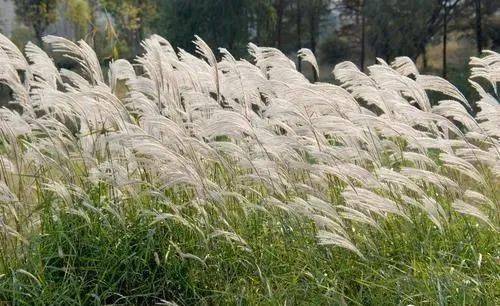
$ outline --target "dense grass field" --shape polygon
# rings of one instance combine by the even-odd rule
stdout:
[[[492,52],[471,60],[470,86],[477,92],[477,101],[468,101],[451,83],[439,77],[420,74],[411,60],[405,57],[372,65],[366,74],[347,61],[334,68],[335,84],[310,82],[296,70],[295,64],[277,49],[249,45],[250,61],[235,59],[222,48],[216,54],[197,36],[195,55],[174,48],[162,37],[153,36],[143,42],[144,53],[132,63],[122,59],[112,62],[105,76],[94,52],[84,41],[76,43],[54,36],[44,37],[48,53],[30,43],[22,54],[6,37],[0,35],[0,83],[12,91],[11,107],[0,109],[0,305],[99,305],[103,304],[164,305],[500,305],[499,199],[500,195],[500,109],[497,88],[500,77],[500,55]],[[313,53],[303,48],[298,57],[318,69]],[[59,69],[56,60],[62,56],[76,65],[74,70]]]

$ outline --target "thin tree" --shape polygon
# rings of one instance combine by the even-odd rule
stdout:
[[[442,61],[442,74],[443,78],[447,78],[447,44],[448,24],[449,20],[452,13],[456,13],[456,9],[457,5],[461,0],[455,0],[453,3],[449,0],[441,0],[441,6],[443,10],[443,38]]]
[[[442,74],[443,78],[446,78],[447,74],[447,36],[448,16],[448,0],[443,0],[444,4],[443,26],[443,38],[442,59]]]
[[[361,20],[361,28],[360,49],[360,66],[362,71],[364,71],[365,67],[365,52],[366,54],[365,46],[365,42],[366,22],[366,17],[364,12],[364,8],[366,0],[361,0],[360,8]]]
[[[309,28],[310,48],[313,53],[315,53],[316,49],[317,39],[316,40],[318,18],[319,18],[318,14],[317,13],[317,1],[315,0],[311,0],[309,6]]]
[[[341,16],[347,16],[349,21],[354,19],[354,31],[349,35],[355,35],[357,39],[355,40],[357,45],[359,43],[359,65],[362,70],[364,70],[365,63],[366,57],[366,37],[367,15],[366,4],[368,4],[366,0],[335,0],[334,3],[336,8],[340,13]]]
[[[282,45],[282,35],[284,18],[286,5],[286,0],[278,0],[274,3],[276,14],[277,19],[276,20],[276,30],[275,39],[276,45],[278,49],[281,49]]]
[[[301,0],[297,0],[296,5],[296,13],[297,21],[296,19],[297,25],[296,23],[297,29],[297,50],[300,50],[302,47],[302,37],[301,33],[302,23],[302,11]],[[298,71],[301,71],[301,61],[299,58],[298,63]]]
[[[474,0],[475,10],[475,23],[476,41],[478,55],[482,52],[483,47],[482,28],[482,19],[481,4],[481,0]]]

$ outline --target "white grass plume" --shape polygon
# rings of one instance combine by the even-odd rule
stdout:
[[[196,54],[176,50],[162,37],[154,35],[143,41],[144,53],[132,62],[120,59],[110,63],[108,82],[102,75],[101,65],[92,49],[83,41],[76,43],[54,36],[44,38],[52,50],[76,62],[80,68],[74,71],[62,69],[40,48],[28,43],[25,57],[5,36],[0,36],[0,82],[13,91],[12,103],[22,107],[20,112],[5,108],[0,109],[0,201],[6,208],[1,220],[15,220],[20,226],[14,230],[11,224],[0,224],[12,239],[18,239],[35,229],[39,218],[40,193],[57,196],[58,209],[89,221],[91,214],[100,212],[89,200],[86,193],[98,187],[108,191],[97,201],[125,207],[140,203],[143,195],[167,203],[168,211],[149,211],[153,226],[175,222],[212,239],[222,238],[245,250],[250,251],[250,241],[243,240],[231,224],[233,217],[246,217],[256,210],[271,221],[275,213],[295,215],[302,222],[315,223],[319,244],[341,247],[362,256],[353,239],[363,237],[359,244],[367,244],[373,229],[380,230],[388,219],[402,218],[419,226],[429,226],[416,222],[415,209],[427,216],[433,225],[422,230],[440,230],[444,235],[448,223],[461,221],[463,217],[453,211],[480,219],[496,229],[500,172],[500,107],[491,86],[482,87],[478,80],[485,77],[495,87],[499,81],[499,54],[489,52],[484,58],[471,60],[473,72],[470,82],[479,95],[477,116],[468,113],[468,101],[451,83],[438,77],[422,75],[408,57],[398,57],[389,65],[381,59],[364,73],[351,62],[338,63],[333,72],[338,84],[310,83],[296,68],[294,62],[278,49],[249,45],[252,61],[236,60],[226,49],[220,49],[221,61],[201,38],[195,37]],[[182,251],[176,244],[171,243],[179,257],[204,263],[205,259]],[[449,97],[431,107],[430,91],[436,91]],[[298,54],[318,69],[313,53],[303,49]],[[120,210],[109,210],[120,219],[126,218]]]

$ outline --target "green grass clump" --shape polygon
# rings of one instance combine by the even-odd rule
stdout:
[[[457,218],[447,227],[445,235],[431,229],[394,219],[383,222],[381,231],[370,231],[355,237],[364,259],[343,249],[319,246],[314,239],[315,229],[313,224],[279,211],[245,213],[240,208],[233,212],[234,231],[247,242],[245,247],[236,246],[223,239],[209,238],[204,234],[180,224],[161,222],[150,225],[154,218],[138,210],[128,211],[125,218],[119,219],[107,209],[100,209],[99,213],[89,212],[88,219],[70,214],[44,214],[42,230],[31,238],[22,258],[4,272],[0,280],[0,299],[17,304],[139,304],[150,305],[164,300],[184,304],[343,304],[376,305],[386,304],[495,305],[499,301],[498,290],[500,272],[498,262],[498,234],[467,219]],[[148,207],[161,209],[164,204],[150,203]]]

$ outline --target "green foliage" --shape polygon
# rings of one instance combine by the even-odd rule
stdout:
[[[163,203],[143,198],[130,205],[92,203],[99,212],[86,210],[87,218],[50,209],[51,203],[46,199],[42,231],[31,238],[26,255],[19,263],[9,266],[0,279],[0,300],[9,301],[15,304],[119,304],[150,305],[165,300],[181,304],[317,304],[393,305],[398,304],[461,304],[494,305],[499,302],[496,290],[499,282],[498,249],[498,237],[494,231],[461,218],[454,219],[444,234],[439,234],[425,217],[418,218],[414,224],[390,218],[381,224],[382,231],[368,231],[355,237],[360,249],[367,256],[364,260],[341,249],[323,247],[316,245],[314,225],[292,215],[274,210],[266,213],[256,211],[247,213],[235,206],[228,213],[235,232],[246,240],[250,252],[219,238],[209,238],[197,231],[171,221],[157,222],[145,210],[164,210],[168,207]],[[218,226],[216,215],[212,215],[214,226]],[[117,211],[122,211],[123,218],[117,218]],[[184,254],[190,254],[200,258],[188,257]],[[219,203],[228,207],[232,203]]]
[[[140,50],[140,41],[145,38],[145,35],[149,32],[149,28],[155,17],[157,10],[155,1],[151,0],[127,0],[123,1],[105,0],[101,0],[100,2],[106,13],[109,13],[113,18],[120,38],[119,47],[121,57],[131,58],[138,54]]]
[[[432,0],[413,1],[409,0],[398,1],[394,0],[384,1],[375,0],[373,1],[367,1],[365,5],[365,12],[367,17],[368,29],[368,39],[376,54],[386,59],[390,59],[403,54],[415,59],[422,51],[422,45],[426,45],[431,37],[440,29],[440,11],[441,5],[438,1]]]
[[[33,29],[25,26],[21,26],[14,28],[11,36],[11,40],[21,49],[30,41],[36,39],[35,34]]]
[[[330,1],[324,0],[310,0],[304,2],[304,8],[307,14],[306,24],[307,24],[309,42],[308,46],[315,54],[319,36],[320,32],[320,26],[324,16],[330,12]]]
[[[469,36],[473,39],[477,39],[475,31],[476,24],[474,6],[474,1],[446,1],[424,0],[420,1],[408,0],[397,1],[393,0],[385,1],[374,0],[366,2],[364,9],[367,20],[368,41],[376,56],[390,59],[403,54],[415,59],[425,52],[425,48],[436,41],[440,42],[443,31],[443,27],[445,12],[447,6],[447,31],[457,33],[462,36]],[[498,12],[499,6],[498,1],[481,0],[482,10],[481,9],[483,27],[486,31],[486,37],[490,36],[490,30],[495,23],[494,12]]]
[[[342,61],[348,60],[353,61],[356,54],[352,54],[352,46],[346,37],[339,36],[334,33],[323,40],[320,46],[320,57],[321,61],[331,64],[336,64]]]
[[[255,13],[252,21],[250,26],[255,28],[255,35],[254,39],[257,44],[262,45],[268,45],[270,46],[274,44],[274,30],[277,19],[276,12],[272,4],[272,0],[257,0],[253,2],[253,9]]]
[[[500,49],[500,19],[497,15],[497,18],[490,21],[490,23],[486,30],[487,37],[491,40],[492,50],[499,51]]]
[[[77,36],[80,37],[84,36],[90,23],[92,22],[91,17],[91,9],[87,0],[70,0],[65,2],[66,6],[65,11],[66,17],[69,21],[75,25]]]
[[[246,45],[253,37],[262,42],[268,42],[272,36],[272,27],[276,16],[270,0],[222,0],[202,1],[160,0],[158,7],[159,14],[154,23],[154,29],[161,35],[167,38],[176,46],[192,51],[192,41],[195,34],[201,37],[212,47],[220,46],[228,49],[237,56],[242,55],[246,49]],[[255,33],[252,33],[251,28],[255,29]]]
[[[16,14],[18,17],[24,24],[33,28],[36,36],[40,41],[44,31],[45,31],[46,27],[56,21],[57,17],[57,12],[56,10],[59,0],[15,0],[16,8]]]

